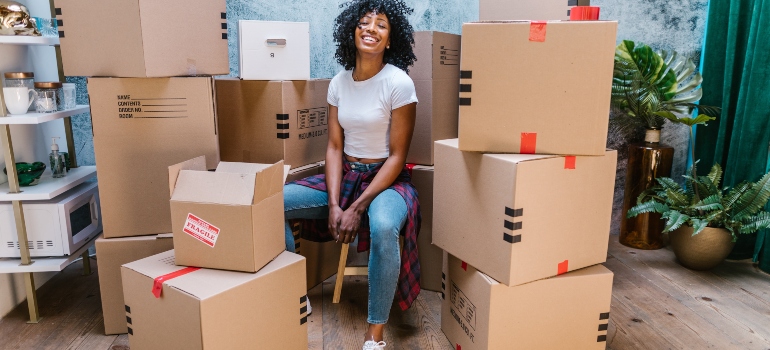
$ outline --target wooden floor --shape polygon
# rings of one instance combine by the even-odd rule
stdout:
[[[676,263],[672,252],[666,249],[655,251],[640,251],[621,246],[614,235],[611,240],[606,266],[615,272],[614,286],[607,349],[770,349],[770,277],[747,262],[727,262],[710,272],[696,272],[685,269]],[[26,302],[0,321],[0,349],[54,349],[129,350],[127,336],[104,336],[100,305],[97,273],[82,277],[79,262],[67,268],[39,290],[40,309],[44,319],[37,325],[26,324]],[[362,336],[366,326],[366,277],[348,276],[345,280],[341,304],[331,304],[334,277],[308,292],[314,312],[309,318],[310,349],[360,349]],[[438,293],[424,291],[410,310],[403,313],[393,308],[386,331],[387,349],[454,349],[440,330],[440,298]]]

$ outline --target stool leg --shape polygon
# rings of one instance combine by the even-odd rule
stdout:
[[[349,244],[343,244],[341,248],[340,258],[335,286],[333,298],[333,303],[339,303],[341,294],[343,280],[345,275],[345,271],[349,246]]]

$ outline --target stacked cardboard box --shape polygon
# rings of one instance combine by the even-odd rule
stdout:
[[[605,344],[611,294],[612,273],[600,264],[606,260],[617,152],[605,149],[617,22],[496,21],[463,24],[460,80],[459,139],[437,141],[435,145],[435,174],[433,243],[448,252],[443,281],[442,329],[457,349],[543,348],[602,349]],[[558,338],[548,333],[551,329],[559,329]],[[494,48],[489,47],[489,38],[496,38]]]

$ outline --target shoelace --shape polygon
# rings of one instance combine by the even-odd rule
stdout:
[[[370,341],[366,341],[364,344],[363,350],[384,350],[385,345],[387,344],[383,341],[378,342]]]

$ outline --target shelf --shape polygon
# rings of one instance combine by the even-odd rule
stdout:
[[[0,125],[7,124],[39,124],[80,114],[90,112],[90,105],[77,105],[76,108],[68,110],[51,113],[29,113],[21,115],[10,115],[6,117],[0,117]]]
[[[46,46],[59,45],[59,37],[26,36],[22,36],[0,35],[0,44],[25,45],[37,45]]]
[[[53,179],[49,170],[42,176],[38,185],[26,187],[21,187],[21,193],[10,194],[8,183],[0,184],[0,201],[12,201],[17,200],[21,201],[44,200],[52,199],[72,188],[84,182],[90,178],[96,175],[96,166],[82,166],[71,170],[65,177]]]
[[[17,258],[0,258],[0,274],[7,273],[22,273],[45,272],[57,272],[62,270],[76,260],[79,259],[84,252],[95,243],[95,240],[102,236],[100,234],[85,244],[75,252],[69,256],[46,258],[32,258],[33,263],[29,265],[21,265],[21,260]]]

